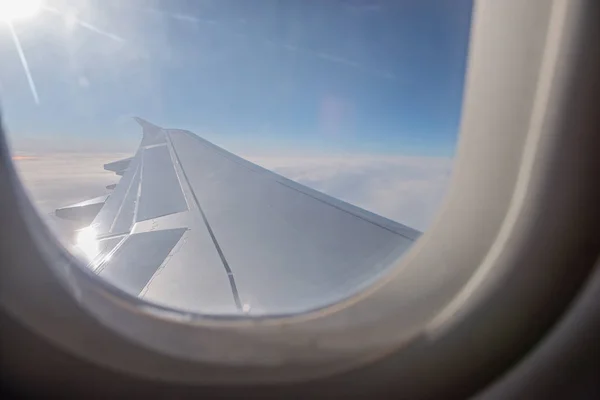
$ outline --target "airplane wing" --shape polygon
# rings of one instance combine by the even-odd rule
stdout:
[[[173,307],[210,315],[282,315],[319,308],[347,297],[376,280],[419,236],[420,232],[296,183],[230,153],[187,131],[161,128],[139,118],[135,118],[144,130],[141,144],[133,157],[108,164],[104,168],[122,176],[111,195],[57,210],[57,216],[96,214],[89,227],[79,232],[76,245],[89,259],[88,266],[100,276],[126,292],[150,301]]]

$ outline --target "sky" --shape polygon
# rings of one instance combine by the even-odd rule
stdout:
[[[44,178],[54,194],[31,194],[39,204],[53,204],[87,195],[97,174],[103,175],[98,184],[113,178],[89,165],[90,177],[81,179],[86,188],[51,178],[59,173],[68,176],[74,165],[64,152],[77,153],[81,171],[87,171],[88,161],[134,151],[140,141],[140,130],[131,117],[136,115],[162,126],[190,130],[227,149],[307,185],[422,230],[429,224],[447,185],[458,137],[472,1],[460,0],[369,1],[365,0],[293,1],[198,0],[148,1],[139,0],[47,1],[38,16],[12,24],[28,63],[36,95],[32,91],[7,24],[0,24],[0,103],[13,152],[18,156],[38,157],[18,160],[29,182],[40,182],[39,167],[41,162],[54,172]]]

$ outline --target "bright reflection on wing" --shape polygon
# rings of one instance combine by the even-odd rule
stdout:
[[[0,0],[0,19],[10,22],[15,20],[28,18],[33,16],[39,12],[42,6],[42,0]]]
[[[100,247],[97,238],[97,232],[93,226],[89,226],[80,230],[77,235],[76,240],[76,247],[81,250],[89,262],[93,263],[100,251]]]
[[[110,260],[112,257],[112,252],[107,252],[106,243],[98,239],[98,233],[94,224],[78,231],[77,232],[75,244],[75,250],[80,253],[87,262],[87,266],[94,270]]]

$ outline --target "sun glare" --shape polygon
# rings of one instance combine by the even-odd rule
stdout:
[[[78,232],[76,240],[76,245],[84,254],[89,261],[92,262],[100,252],[99,248],[99,244],[96,238],[97,234],[94,228],[90,226],[82,229]]]
[[[42,0],[0,0],[0,19],[9,22],[28,18],[32,17],[39,12],[42,6]]]

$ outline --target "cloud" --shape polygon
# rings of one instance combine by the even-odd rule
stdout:
[[[57,153],[23,154],[17,153],[13,158],[14,164],[21,180],[30,197],[42,214],[47,214],[52,212],[57,208],[98,196],[109,191],[104,186],[117,182],[119,177],[113,173],[102,169],[105,163],[128,157],[130,154],[114,153],[105,154],[85,153]]]
[[[322,192],[419,230],[425,230],[437,211],[446,189],[451,169],[451,160],[446,158],[428,157],[376,156],[370,155],[318,156],[246,155],[245,158],[277,173]],[[41,214],[45,215],[54,229],[64,235],[64,227],[73,228],[73,224],[64,223],[51,216],[55,209],[107,193],[105,186],[117,182],[120,177],[103,169],[103,164],[131,156],[123,153],[51,153],[37,154],[17,153],[13,158],[19,175],[25,187]]]
[[[52,132],[42,135],[33,135],[20,132],[13,132],[9,131],[7,137],[11,149],[19,152],[12,157],[31,157],[44,156],[46,161],[56,156],[69,154],[78,157],[88,158],[93,155],[102,157],[103,155],[129,152],[128,154],[135,152],[139,144],[141,136],[140,134],[132,135],[125,134],[120,136],[114,135],[109,138],[102,136],[90,137],[82,135],[78,132]],[[122,116],[115,121],[116,129],[126,123],[131,123],[131,116]]]
[[[426,229],[434,217],[443,199],[450,177],[452,162],[450,158],[433,157],[376,156],[361,156],[279,157],[246,157],[251,161],[300,183],[357,206],[422,231]]]

